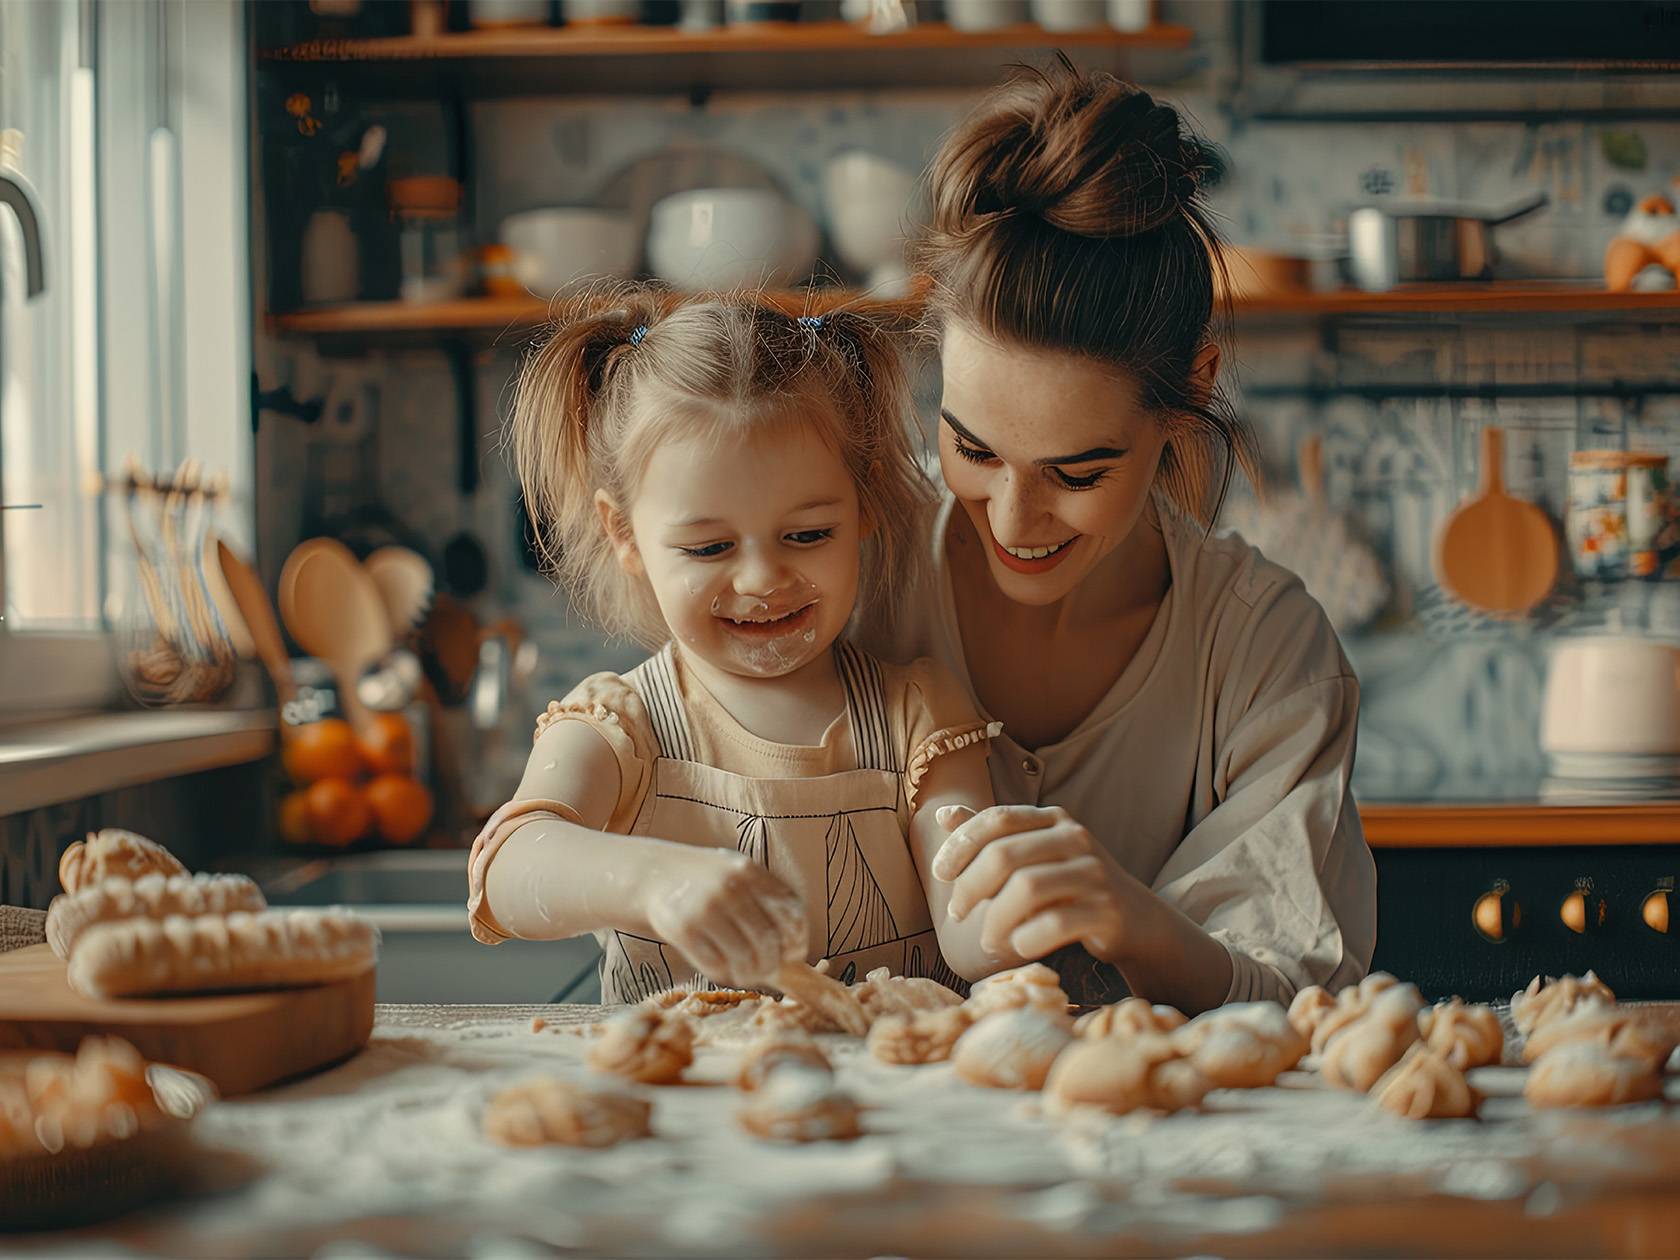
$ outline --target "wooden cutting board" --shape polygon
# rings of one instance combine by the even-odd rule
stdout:
[[[1507,494],[1503,474],[1504,446],[1502,429],[1489,425],[1482,430],[1479,492],[1460,506],[1442,525],[1436,539],[1436,576],[1443,589],[1475,609],[1504,618],[1524,615],[1546,597],[1556,581],[1558,565],[1556,538],[1546,514],[1534,504]]]
[[[357,1052],[370,1037],[374,1014],[375,970],[349,980],[302,988],[240,993],[148,999],[95,1000],[78,995],[67,983],[67,965],[42,944],[0,955],[0,1049],[42,1048],[75,1051],[84,1035],[115,1034],[133,1043],[147,1059],[197,1072],[211,1079],[224,1097],[240,1095],[332,1064]]]

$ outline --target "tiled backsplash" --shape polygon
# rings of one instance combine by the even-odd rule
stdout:
[[[1340,321],[1325,330],[1304,326],[1241,327],[1232,364],[1275,482],[1293,483],[1295,451],[1304,435],[1322,435],[1330,506],[1353,515],[1387,564],[1396,592],[1383,618],[1347,644],[1365,688],[1359,763],[1361,788],[1421,792],[1478,777],[1539,774],[1537,725],[1547,643],[1557,631],[1601,622],[1619,606],[1680,629],[1667,589],[1579,591],[1569,579],[1534,620],[1505,626],[1471,617],[1437,589],[1429,563],[1434,528],[1475,482],[1479,430],[1491,422],[1508,430],[1508,483],[1561,517],[1569,451],[1590,445],[1680,452],[1680,396],[1568,397],[1582,383],[1680,381],[1680,327],[1540,316],[1513,327]],[[1186,91],[1163,91],[1228,152],[1230,171],[1213,198],[1232,241],[1276,250],[1322,235],[1338,209],[1378,191],[1499,204],[1538,187],[1551,195],[1549,209],[1496,231],[1506,277],[1592,277],[1629,201],[1680,176],[1680,122],[1232,123],[1213,88],[1224,44],[1209,38],[1205,70]],[[715,97],[704,106],[639,98],[494,101],[474,106],[480,228],[490,232],[503,215],[541,205],[589,204],[606,190],[635,202],[658,180],[678,180],[719,152],[752,159],[822,221],[821,170],[828,155],[858,145],[919,168],[973,98],[963,93],[898,93]],[[312,444],[350,464],[362,435],[377,433],[376,490],[386,506],[436,546],[469,522],[489,546],[495,575],[489,597],[523,617],[544,651],[539,695],[560,694],[586,672],[633,663],[636,649],[602,644],[543,579],[519,568],[513,492],[496,430],[517,354],[504,348],[480,372],[483,486],[470,502],[456,495],[454,394],[445,358],[414,352],[362,364],[317,360],[303,343],[271,343],[264,351],[280,383],[349,400],[347,433],[265,419],[259,454],[265,570],[271,575],[299,534]],[[1508,399],[1407,397],[1406,386],[1558,385],[1560,395]],[[1167,16],[1210,29],[1220,5],[1169,5]],[[1644,153],[1642,170],[1616,165],[1630,154]],[[407,133],[393,127],[396,164]]]

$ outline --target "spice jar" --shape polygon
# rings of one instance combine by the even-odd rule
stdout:
[[[461,186],[457,180],[442,176],[415,176],[391,180],[387,190],[393,217],[400,227],[401,280],[399,293],[406,302],[436,302],[459,296],[464,289],[464,262],[459,221]]]
[[[1582,450],[1571,454],[1569,473],[1569,495],[1566,531],[1576,572],[1583,578],[1602,580],[1659,577],[1659,545],[1669,516],[1670,500],[1667,473],[1668,457],[1659,453],[1610,450]]]

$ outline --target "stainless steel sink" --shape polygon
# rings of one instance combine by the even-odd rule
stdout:
[[[308,861],[270,872],[253,872],[271,905],[431,906],[464,907],[467,895],[467,852],[463,850],[384,851]]]

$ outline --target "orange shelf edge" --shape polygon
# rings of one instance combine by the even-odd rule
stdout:
[[[1493,848],[1632,845],[1680,845],[1680,801],[1601,805],[1536,804],[1532,805],[1399,805],[1363,804],[1358,807],[1366,838],[1372,848]]]

